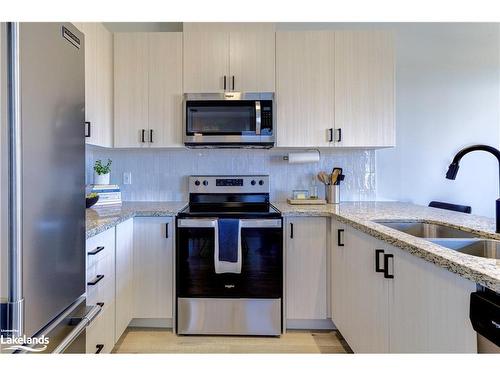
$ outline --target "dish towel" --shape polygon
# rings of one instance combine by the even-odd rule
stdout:
[[[239,219],[219,219],[217,222],[217,226],[215,229],[215,252],[214,256],[215,268],[215,273],[241,273],[242,261],[241,232],[241,223]]]

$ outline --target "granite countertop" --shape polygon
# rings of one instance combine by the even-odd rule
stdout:
[[[123,202],[121,206],[101,207],[86,209],[86,237],[87,239],[107,230],[128,219],[134,217],[175,216],[179,211],[187,205],[187,202]]]
[[[495,223],[493,219],[400,202],[347,202],[337,205],[290,205],[286,203],[273,203],[282,213],[284,217],[291,216],[315,216],[332,217],[359,230],[455,273],[500,293],[500,260],[480,258],[454,251],[377,223],[372,220],[400,221],[416,221],[423,220],[430,223],[440,223],[472,233],[478,236],[500,240],[500,234],[495,233]],[[112,227],[132,217],[165,216],[175,216],[182,208],[186,206],[187,202],[123,202],[122,207],[87,209],[86,216],[87,228],[86,235],[87,239]]]
[[[489,218],[400,202],[347,202],[336,205],[308,206],[296,206],[285,203],[277,203],[273,204],[286,216],[320,216],[333,217],[341,222],[348,224],[359,230],[426,260],[500,293],[500,260],[481,258],[458,252],[432,243],[424,239],[415,237],[375,222],[373,220],[388,221],[421,221],[443,224],[472,233],[480,237],[500,240],[500,234],[495,233],[495,221]]]

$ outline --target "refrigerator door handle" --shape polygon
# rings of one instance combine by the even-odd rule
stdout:
[[[65,337],[59,345],[53,350],[52,354],[59,354],[64,352],[73,342],[77,337],[81,335],[86,328],[97,316],[100,312],[102,308],[98,305],[92,307],[92,308],[84,318],[80,322],[70,333],[69,335]]]

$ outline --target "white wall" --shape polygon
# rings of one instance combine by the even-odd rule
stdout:
[[[389,150],[380,150],[376,152],[377,199],[403,200],[425,205],[432,200],[471,205],[473,213],[494,217],[494,202],[498,196],[498,163],[494,157],[485,153],[469,154],[462,159],[460,171],[455,181],[445,180],[445,174],[448,166],[455,153],[464,146],[480,142],[499,148],[500,137],[499,24],[466,24],[399,24],[396,29],[397,83],[396,121],[397,125],[397,148]]]

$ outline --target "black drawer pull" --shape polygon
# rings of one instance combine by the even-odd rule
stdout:
[[[141,132],[141,143],[145,143],[145,129],[142,129]]]
[[[85,122],[86,128],[85,137],[91,137],[91,122],[87,122],[89,121]]]
[[[98,354],[103,350],[104,346],[103,344],[98,344],[97,346],[96,344],[96,349],[97,349],[95,353],[96,354]]]
[[[95,303],[102,308],[104,307],[105,303],[103,302],[97,302],[99,303]]]
[[[375,271],[378,272],[384,272],[384,268],[381,268],[380,265],[380,254],[384,254],[384,250],[380,249],[376,249],[375,252]]]
[[[393,254],[384,254],[384,271],[383,269],[384,274],[384,278],[390,279],[394,279],[394,274],[390,274],[389,271],[389,259],[394,257]]]
[[[224,75],[223,80],[223,89],[226,90],[226,75]]]
[[[337,142],[340,142],[338,143],[342,142],[342,129],[340,128],[336,129],[338,130],[338,137]]]
[[[169,223],[165,223],[166,237],[167,238],[169,238]]]
[[[97,275],[95,279],[91,281],[88,282],[87,285],[92,286],[93,286],[100,282],[104,277],[104,275]]]
[[[235,86],[235,77],[233,74],[232,79],[232,89],[234,92]]]
[[[329,135],[329,139],[328,142],[333,142],[333,128],[329,128],[328,131]]]
[[[293,239],[294,235],[294,228],[293,223],[290,223],[290,238]]]
[[[93,250],[88,252],[87,254],[90,255],[95,255],[99,253],[100,252],[106,248],[103,246],[99,246],[97,247]]]
[[[150,138],[149,142],[152,143],[153,143],[153,129],[150,129]]]
[[[342,241],[341,242],[341,238],[343,240],[343,237],[344,229],[338,229],[337,245],[340,247],[342,247],[344,246],[344,242]]]

